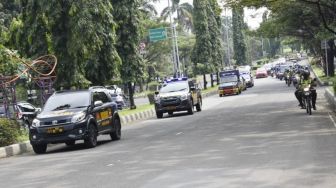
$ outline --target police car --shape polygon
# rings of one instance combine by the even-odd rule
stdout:
[[[157,118],[162,118],[164,113],[171,115],[175,112],[180,111],[186,111],[190,114],[193,114],[195,106],[197,111],[201,111],[202,105],[202,99],[201,90],[195,82],[185,77],[183,78],[177,78],[166,80],[159,92],[155,92],[155,109]]]
[[[33,121],[29,131],[30,142],[33,148],[34,152],[38,154],[46,152],[47,144],[52,143],[64,143],[67,145],[74,145],[77,140],[84,140],[85,145],[90,148],[97,146],[97,136],[101,134],[109,134],[112,140],[119,140],[121,137],[121,125],[116,103],[112,102],[111,98],[106,89],[102,88],[91,88],[87,90],[71,91],[63,91],[55,92],[47,101],[42,111]]]

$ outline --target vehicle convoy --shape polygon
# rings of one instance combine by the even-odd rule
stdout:
[[[224,96],[225,95],[230,95],[234,94],[239,95],[244,88],[242,87],[244,87],[242,79],[240,79],[239,72],[238,70],[226,70],[228,71],[223,71],[219,73],[220,79],[220,84],[218,88],[218,92],[220,97]]]
[[[96,89],[92,89],[73,91],[63,91],[55,92],[47,101],[42,111],[33,121],[29,131],[29,138],[35,154],[45,153],[47,148],[47,144],[52,143],[64,143],[67,145],[74,145],[77,140],[84,140],[85,145],[90,148],[97,146],[97,136],[101,134],[110,134],[112,140],[119,140],[121,137],[121,125],[116,103],[112,102],[111,98],[106,89],[102,88]]]
[[[173,78],[175,79],[168,80],[163,84],[161,89],[155,93],[155,109],[157,118],[162,118],[164,113],[171,115],[175,112],[180,111],[188,111],[189,115],[194,113],[194,105],[197,111],[202,111],[202,99],[201,90],[195,82],[186,78]]]

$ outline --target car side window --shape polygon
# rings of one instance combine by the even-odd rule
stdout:
[[[110,102],[109,98],[108,97],[105,92],[99,92],[100,97],[102,102],[105,103]]]
[[[108,97],[105,93],[106,92],[94,92],[93,95],[93,102],[100,101],[102,101],[104,103],[110,102],[109,98]]]

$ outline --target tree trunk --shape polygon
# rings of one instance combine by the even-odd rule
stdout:
[[[334,47],[334,42],[333,40],[329,40],[328,42],[329,48],[327,51],[328,55],[327,53],[327,61],[328,65],[327,63],[328,69],[328,76],[333,77],[335,72],[334,61],[335,50]]]
[[[203,75],[203,79],[204,89],[207,89],[207,83],[206,78],[206,74],[204,73]]]
[[[216,72],[216,80],[218,86],[220,83],[219,76],[219,72]]]
[[[129,82],[127,83],[129,96],[130,105],[130,109],[136,109],[135,103],[134,100],[134,89],[131,82]]]
[[[214,87],[214,83],[213,74],[211,72],[210,76],[211,80],[211,87]]]

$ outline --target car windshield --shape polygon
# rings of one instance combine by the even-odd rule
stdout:
[[[236,75],[228,75],[224,77],[220,77],[220,83],[236,82],[238,81],[238,79]]]
[[[250,75],[248,74],[242,74],[242,77],[245,79],[250,79]]]
[[[43,111],[52,111],[68,109],[74,108],[78,108],[85,107],[89,106],[90,102],[90,92],[72,92],[68,93],[61,93],[51,96],[48,100],[44,107]]]
[[[178,82],[170,83],[163,85],[163,86],[160,91],[160,93],[167,93],[172,92],[183,91],[188,90],[188,83],[183,81],[184,82]]]

